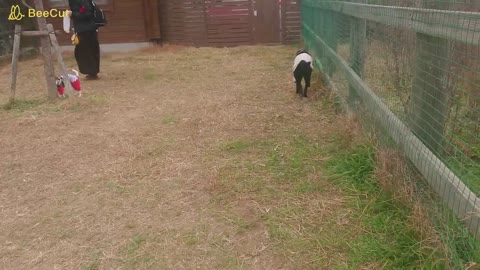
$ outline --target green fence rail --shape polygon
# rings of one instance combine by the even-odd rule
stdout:
[[[314,56],[316,63],[325,79],[352,110],[365,118],[378,130],[388,135],[391,140],[404,154],[424,177],[432,188],[449,208],[461,219],[475,238],[480,239],[480,139],[480,5],[441,1],[341,1],[302,0],[302,33],[306,46]]]

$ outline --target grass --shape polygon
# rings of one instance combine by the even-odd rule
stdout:
[[[395,201],[390,194],[382,190],[378,183],[373,176],[376,163],[374,155],[374,149],[370,144],[357,146],[344,154],[340,154],[327,162],[327,167],[336,184],[355,198],[352,202],[357,207],[357,217],[363,221],[363,234],[351,241],[350,260],[351,269],[358,269],[359,266],[374,262],[386,269],[431,269],[439,266],[437,260],[430,254],[425,254],[421,251],[419,242],[416,236],[414,229],[408,226],[409,209]]]
[[[428,223],[426,215],[414,213],[411,204],[399,199],[397,195],[382,187],[375,173],[378,168],[377,149],[369,142],[353,143],[340,132],[332,134],[330,142],[326,145],[302,135],[292,136],[287,140],[270,140],[266,142],[242,140],[234,140],[225,144],[222,148],[232,159],[232,163],[224,168],[223,188],[217,196],[218,203],[222,204],[235,198],[248,198],[270,208],[259,216],[267,229],[269,237],[274,244],[274,250],[280,255],[289,256],[293,264],[291,269],[317,269],[323,267],[334,269],[446,269],[452,266],[459,270],[468,263],[479,262],[478,255],[473,254],[478,250],[478,242],[469,237],[467,232],[459,227],[452,227],[457,232],[465,232],[456,237],[449,246],[442,250],[437,243],[425,238],[412,220],[416,214],[420,222]],[[322,196],[326,199],[323,203],[343,201],[344,205],[342,210],[336,207],[318,208],[314,206]],[[326,193],[331,192],[330,182],[342,191],[344,198],[329,198]],[[229,217],[229,221],[241,230],[246,225],[240,221]],[[314,175],[322,170],[327,172],[328,183]],[[395,182],[406,176],[395,173]],[[331,157],[325,160],[326,155]]]
[[[158,75],[156,74],[154,69],[150,68],[149,68],[145,70],[144,75],[144,79],[148,81],[154,81],[158,79]]]
[[[25,98],[18,98],[13,101],[8,102],[2,105],[1,109],[5,111],[16,112],[14,113],[21,114],[26,112],[30,113],[41,114],[57,113],[66,111],[75,112],[79,112],[96,108],[106,105],[108,101],[107,97],[100,95],[87,95],[80,99],[75,98],[55,101],[48,101],[47,99],[35,98],[23,99]]]
[[[251,144],[247,141],[238,140],[227,143],[224,147],[224,149],[227,151],[235,153],[239,153],[245,150],[251,146]]]
[[[391,194],[386,198],[376,196],[378,187],[378,179],[374,177],[367,177],[368,181],[363,190],[358,187],[356,180],[364,183],[362,175],[363,168],[354,169],[360,175],[349,175],[356,166],[355,159],[345,158],[345,166],[341,167],[341,163],[336,160],[331,165],[332,169],[338,176],[339,181],[338,185],[348,190],[371,198],[373,193],[374,201],[370,200],[357,202],[365,211],[365,216],[369,218],[368,232],[378,231],[378,226],[384,224],[386,220],[397,223],[388,225],[403,234],[401,239],[387,239],[391,243],[401,242],[401,246],[411,246],[410,251],[403,255],[397,248],[380,248],[385,245],[377,237],[362,238],[367,247],[363,246],[356,250],[365,251],[372,250],[371,254],[376,255],[386,268],[392,267],[383,256],[388,258],[389,250],[395,251],[394,264],[402,265],[404,261],[419,261],[416,265],[409,265],[415,269],[460,269],[478,267],[480,260],[479,242],[472,238],[465,228],[451,212],[437,203],[442,199],[437,197],[431,198],[428,186],[420,193],[405,200],[398,200],[396,189],[387,189]],[[479,136],[472,136],[475,124],[469,124],[469,119],[460,113],[457,118],[452,107],[452,117],[446,125],[447,140],[445,145],[457,149],[444,153],[446,162],[451,168],[474,193],[478,194],[479,188],[478,180],[479,166],[476,142]],[[377,46],[372,42],[373,49],[367,62],[365,75],[368,83],[394,113],[402,119],[406,118],[400,98],[392,82],[393,69],[386,66],[384,59],[392,56],[386,55],[385,46]],[[386,209],[397,207],[395,211],[390,212],[399,214],[393,216],[369,215],[371,206],[379,206],[384,205]],[[403,178],[403,174],[396,174],[397,178],[389,178],[389,180],[401,183]],[[426,238],[422,233],[423,227],[428,227],[432,230]],[[362,115],[366,121],[371,121],[370,114]],[[466,129],[453,130],[460,125],[467,125]],[[396,203],[388,208],[389,197]],[[461,97],[455,97],[460,105],[464,107]],[[341,90],[348,91],[348,84],[343,84]],[[415,181],[417,185],[421,177],[417,175]],[[361,258],[368,257],[361,253],[356,257]],[[422,209],[420,215],[416,217],[418,209]],[[456,92],[464,92],[460,87]],[[413,245],[416,241],[421,244]],[[425,246],[426,241],[431,245]],[[416,223],[411,219],[417,219]]]
[[[145,245],[148,244],[149,236],[140,232],[139,234],[136,234],[131,238],[126,247],[126,256],[125,256],[127,264],[127,269],[135,269],[148,267],[154,260],[154,255],[144,248]]]
[[[81,267],[81,270],[96,270],[100,269],[100,256],[101,256],[99,252],[96,252],[92,257],[90,260],[91,260],[89,263]]]
[[[176,123],[177,121],[177,120],[174,115],[167,115],[162,118],[162,124],[167,125],[172,125]]]
[[[21,112],[19,113],[26,111],[31,110],[45,103],[46,101],[42,99],[16,99],[16,100],[8,102],[3,105],[2,104],[2,109],[8,111]]]
[[[327,266],[358,265],[371,261],[382,262],[382,258],[378,257],[382,250],[391,248],[386,240],[378,250],[369,249],[374,253],[359,253],[369,245],[375,246],[372,239],[382,239],[386,233],[380,229],[392,224],[387,216],[378,218],[377,230],[358,239],[355,245],[349,244],[363,225],[349,219],[350,211],[344,212],[336,208],[342,199],[325,196],[330,190],[329,183],[314,175],[323,167],[324,153],[336,151],[300,135],[285,141],[278,141],[270,144],[240,140],[227,143],[223,150],[238,158],[227,169],[229,177],[235,174],[234,178],[224,179],[224,185],[230,189],[221,189],[223,198],[231,198],[237,196],[246,197],[272,207],[269,211],[262,214],[261,219],[268,230],[268,234],[275,247],[275,252],[289,256],[294,264],[292,269],[316,269]],[[369,179],[374,163],[362,163],[365,157],[369,157],[370,152],[357,152],[347,161],[351,163],[349,177],[354,178],[355,182],[343,179],[343,185],[358,190],[371,190]],[[245,161],[245,149],[256,148],[257,156],[251,160]],[[388,232],[398,235],[395,231],[401,224],[398,220],[396,228],[391,228]],[[390,209],[390,204],[382,205],[379,200],[377,207]],[[336,148],[338,141],[333,140],[331,147]],[[322,209],[322,203],[333,206]],[[345,217],[349,221],[339,221],[339,217]],[[357,214],[360,218],[362,209],[357,209]],[[346,222],[347,226],[338,225]],[[398,251],[392,248],[391,252]]]
[[[293,49],[279,46],[218,49],[204,48],[183,48],[181,53],[170,52],[166,46],[137,54],[115,56],[118,62],[105,57],[102,80],[85,82],[85,96],[26,108],[19,116],[0,110],[2,124],[10,128],[1,131],[0,144],[4,162],[0,163],[4,219],[0,223],[5,232],[7,248],[0,251],[4,268],[47,268],[53,265],[67,269],[283,269],[346,269],[354,267],[376,269],[401,263],[394,251],[412,250],[410,220],[402,227],[406,211],[397,213],[399,205],[372,184],[370,162],[365,164],[360,161],[371,155],[371,149],[362,143],[363,135],[352,130],[355,124],[334,113],[334,105],[327,102],[318,82],[312,83],[312,98],[301,101],[294,95],[289,74]],[[32,92],[30,86],[42,85],[40,60],[37,65],[29,64],[23,69],[33,80],[20,80],[19,96],[43,96],[45,91]],[[326,164],[341,154],[338,160],[363,169],[340,176],[348,179],[332,178],[326,173]],[[473,257],[463,251],[471,248],[459,233],[452,243],[463,256],[461,262]],[[425,241],[415,256],[436,248]],[[349,183],[349,175],[361,176],[358,186]],[[180,70],[193,80],[180,80],[176,75]],[[162,74],[154,80],[148,79],[149,68],[152,74]],[[8,86],[9,80],[0,78],[0,84]],[[32,113],[38,114],[34,121],[26,116]],[[125,73],[126,63],[132,69]],[[323,101],[318,105],[314,96]]]

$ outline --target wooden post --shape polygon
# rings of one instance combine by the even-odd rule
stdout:
[[[35,37],[48,36],[49,34],[48,32],[44,31],[23,31],[22,34],[22,36]],[[55,32],[56,34],[60,34],[63,32],[59,30],[56,30]]]
[[[442,153],[442,146],[444,139],[445,125],[449,114],[451,93],[446,84],[448,74],[446,69],[448,56],[448,41],[444,39],[423,34],[417,32],[416,45],[416,58],[415,73],[409,107],[409,113],[408,117],[410,126],[414,134],[418,136],[420,140],[436,154]]]
[[[350,17],[350,40],[351,44],[350,49],[350,66],[357,74],[361,78],[363,78],[366,46],[367,46],[366,29],[366,20]],[[360,98],[350,83],[349,88],[349,95],[347,101],[350,106],[354,107],[356,103]],[[365,0],[362,1],[362,3],[366,1]]]
[[[408,120],[413,133],[433,152],[437,155],[442,156],[446,123],[449,114],[452,91],[449,86],[448,73],[448,61],[449,57],[448,40],[443,38],[417,32],[416,37],[416,56],[415,73],[408,111]],[[424,2],[425,8],[438,9],[448,9],[448,2]]]
[[[325,19],[323,26],[327,28],[326,33],[326,39],[328,46],[336,52],[338,45],[338,36],[340,33],[339,25],[339,21],[341,20],[344,15],[338,12],[333,12],[329,11],[324,13]],[[336,71],[336,67],[334,63],[330,58],[326,58],[326,64],[325,68],[329,76],[332,77]]]
[[[15,97],[16,85],[17,74],[18,66],[18,62],[20,53],[21,31],[21,25],[15,25],[14,39],[14,43],[12,57],[12,73],[10,95],[10,102],[14,102]]]
[[[54,68],[53,63],[51,57],[51,48],[49,38],[48,36],[43,36],[40,38],[41,44],[41,51],[44,61],[44,71],[46,79],[49,99],[53,99],[57,97],[57,91],[55,81]],[[47,31],[47,26],[45,17],[37,17],[37,26],[40,31]],[[38,11],[43,11],[44,9],[42,0],[35,0],[35,9]]]
[[[53,24],[49,24],[48,23],[47,28],[52,45],[53,45],[56,57],[59,64],[60,65],[61,73],[65,81],[65,88],[67,96],[69,96],[73,94],[73,89],[71,85],[68,77],[68,73],[63,60],[60,47],[56,38],[54,29],[52,25]]]
[[[425,178],[432,188],[469,229],[473,236],[480,241],[480,199],[466,186],[462,182],[449,168],[412,133],[410,128],[405,125],[402,120],[395,115],[382,100],[351,68],[348,64],[329,47],[324,40],[317,35],[308,26],[304,26],[309,33],[313,36],[316,43],[325,48],[326,55],[335,62],[345,74],[347,79],[355,88],[373,117],[398,145],[406,156]]]

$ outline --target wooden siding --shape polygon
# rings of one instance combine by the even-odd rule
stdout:
[[[301,23],[300,4],[300,0],[282,0],[281,4],[282,38],[284,44],[289,44],[301,41]]]
[[[124,43],[143,42],[148,41],[146,29],[145,25],[144,6],[143,0],[109,0],[114,2],[110,9],[110,7],[104,9],[107,19],[108,24],[99,30],[99,39],[101,44],[120,43]],[[63,23],[62,18],[52,18],[47,21],[53,24],[55,29],[63,29]],[[63,34],[58,36],[61,45],[69,45],[71,44],[70,40],[71,34]],[[46,8],[48,8],[48,0],[44,0]]]
[[[208,44],[211,46],[215,46],[219,47],[228,46],[245,45],[252,44],[254,39],[251,29],[252,29],[251,4],[249,0],[238,0],[233,2],[206,0],[205,2],[206,12],[207,36]]]
[[[160,0],[109,0],[111,4],[102,7],[106,13],[108,25],[99,29],[99,36],[101,44],[145,42],[153,40],[179,44],[202,46],[231,46],[252,44],[283,43],[292,43],[300,41],[300,21],[299,0]],[[70,34],[62,33],[58,38],[61,45],[71,45]],[[48,22],[53,24],[55,29],[62,30],[62,18],[49,18]],[[43,0],[46,9],[50,8],[47,0]],[[280,27],[282,31],[280,36]]]
[[[226,47],[241,45],[291,43],[300,41],[300,12],[297,0],[284,0],[282,4],[277,0],[163,0],[161,4],[160,11],[163,40],[170,43],[188,45]],[[279,10],[282,10],[281,16]]]

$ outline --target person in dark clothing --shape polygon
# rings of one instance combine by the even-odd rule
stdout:
[[[100,48],[98,38],[98,29],[94,19],[94,5],[91,0],[69,0],[69,4],[71,12],[71,17],[73,21],[73,26],[79,41],[75,48],[75,56],[79,69],[80,73],[87,75],[87,79],[98,79],[98,74],[100,71]]]

